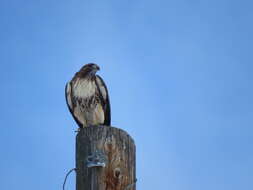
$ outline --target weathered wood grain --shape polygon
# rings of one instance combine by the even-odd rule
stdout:
[[[136,170],[135,145],[133,139],[124,131],[120,129],[112,127],[104,126],[94,126],[90,127],[87,127],[80,130],[76,137],[76,167],[77,171],[76,184],[76,190],[125,190],[128,185],[127,190],[136,190],[136,185],[128,186],[131,184],[135,184],[136,174]],[[105,167],[97,167],[87,168],[86,161],[87,157],[97,150],[101,150],[107,157],[107,162]]]

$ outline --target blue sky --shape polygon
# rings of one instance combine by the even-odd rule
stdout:
[[[182,190],[236,190],[240,189],[249,190],[253,188],[253,153],[252,149],[253,139],[253,91],[252,87],[253,77],[253,60],[252,56],[253,32],[252,22],[253,16],[251,1],[218,0],[206,1],[167,0],[91,1],[58,1],[0,0],[0,40],[1,118],[0,148],[1,152],[0,167],[1,188],[10,190],[21,189],[53,190],[61,188],[66,172],[75,166],[75,135],[76,126],[65,104],[64,89],[65,84],[82,65],[89,62],[94,62],[101,66],[100,75],[104,78],[110,92],[112,112],[112,125],[126,130],[135,140],[137,148],[137,189]],[[73,173],[68,180],[66,189],[75,189],[75,176]]]

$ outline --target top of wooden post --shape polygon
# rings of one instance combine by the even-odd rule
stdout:
[[[134,141],[128,133],[121,129],[113,127],[103,126],[92,126],[81,129],[78,133],[76,137],[76,158],[77,180],[76,186],[78,190],[125,190],[126,188],[129,190],[135,190],[135,186],[136,178],[136,171],[135,146]]]

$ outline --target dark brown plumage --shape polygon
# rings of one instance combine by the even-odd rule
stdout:
[[[110,126],[111,120],[110,102],[107,88],[104,82],[100,76],[96,75],[96,72],[100,69],[97,65],[93,63],[89,63],[91,64],[84,65],[75,75],[70,82],[67,83],[65,89],[65,94],[66,100],[69,110],[76,122],[80,128],[95,125],[106,125]]]

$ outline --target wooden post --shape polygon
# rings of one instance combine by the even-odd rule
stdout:
[[[77,174],[76,181],[76,190],[136,190],[136,169],[135,146],[133,139],[124,131],[120,129],[112,127],[104,126],[93,126],[91,127],[87,127],[80,130],[76,137],[76,170]]]

